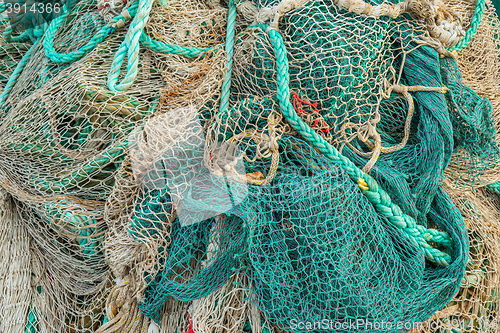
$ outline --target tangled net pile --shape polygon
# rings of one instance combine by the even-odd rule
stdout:
[[[41,7],[60,5],[60,12],[12,11],[13,1],[1,2],[0,103],[0,332],[133,332],[383,332],[500,331],[500,327],[487,324],[500,314],[499,263],[500,195],[500,143],[497,129],[500,125],[500,23],[493,4],[487,1],[441,0],[368,1],[356,0],[124,0],[33,2]]]

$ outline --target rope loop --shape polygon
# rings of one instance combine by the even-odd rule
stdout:
[[[449,89],[445,87],[406,86],[396,83],[390,85],[389,81],[384,77],[383,84],[384,88],[381,92],[382,99],[389,99],[392,93],[398,93],[403,95],[408,105],[408,113],[405,122],[403,139],[402,142],[396,145],[386,147],[382,145],[382,140],[376,129],[376,125],[380,122],[381,118],[378,110],[380,103],[377,107],[374,118],[369,120],[365,125],[360,126],[357,124],[349,122],[344,124],[341,128],[341,132],[344,139],[345,144],[357,154],[365,158],[369,158],[369,160],[362,170],[365,173],[369,173],[371,169],[375,164],[382,153],[391,153],[399,151],[405,147],[409,138],[411,127],[411,123],[414,113],[414,102],[413,98],[409,92],[429,92],[446,93]],[[363,152],[351,144],[352,138],[348,140],[346,130],[351,129],[357,132],[356,137],[362,142],[372,151],[370,152]],[[393,71],[393,78],[395,81],[395,74]]]

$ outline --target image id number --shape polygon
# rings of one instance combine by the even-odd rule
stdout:
[[[17,3],[13,4],[8,2],[6,5],[6,12],[7,14],[30,13],[28,12],[35,13],[41,13],[39,14],[48,13],[46,14],[54,13],[58,14],[61,10],[61,5],[58,3],[53,4],[49,3],[34,3],[28,6],[26,3],[22,4]]]

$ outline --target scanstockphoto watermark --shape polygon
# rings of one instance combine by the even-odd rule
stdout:
[[[418,327],[423,323],[401,322],[370,321],[363,319],[356,319],[340,321],[325,319],[315,322],[305,322],[293,319],[292,318],[290,328],[293,330],[343,330],[363,330],[367,329],[372,330],[405,329],[410,330]]]
[[[500,329],[500,320],[495,319],[491,320],[486,318],[486,319],[467,320],[463,319],[460,320],[455,318],[442,321],[434,321],[425,323],[421,322],[383,321],[371,321],[364,319],[355,319],[340,321],[325,319],[314,322],[306,322],[295,319],[290,320],[290,328],[293,330],[311,331],[316,330],[345,330],[349,331],[354,330],[378,330],[382,331],[393,330],[403,330],[407,331],[427,327],[433,330],[442,329],[448,330],[455,329],[467,329],[473,327],[480,327],[484,329]]]

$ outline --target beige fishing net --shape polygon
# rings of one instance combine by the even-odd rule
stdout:
[[[188,144],[189,149],[199,149],[202,153],[204,146],[203,130],[208,126],[208,122],[218,110],[225,61],[224,42],[227,10],[217,4],[208,5],[201,1],[170,1],[167,6],[155,2],[146,31],[150,36],[165,43],[202,48],[213,48],[206,55],[194,59],[145,51],[142,60],[144,77],[158,73],[161,78],[162,85],[158,92],[158,97],[154,116],[147,118],[143,125],[136,125],[136,130],[128,133],[129,154],[115,178],[116,183],[106,203],[105,218],[108,223],[105,252],[111,269],[115,275],[121,279],[135,278],[135,290],[123,296],[141,302],[140,296],[145,288],[163,268],[168,252],[164,250],[172,242],[171,227],[177,213],[173,206],[164,201],[167,197],[166,186],[172,186],[171,195],[180,203],[192,172],[179,171],[173,175],[181,182],[178,188],[164,172],[165,163],[169,163],[170,154],[182,153],[189,150],[182,144]],[[188,309],[192,307],[192,303],[169,299],[163,307],[161,320],[161,332],[186,332],[192,324]],[[127,329],[117,319],[133,320],[135,310],[110,298],[108,308],[117,307],[116,313],[108,312],[109,324],[102,326],[99,332],[104,332]],[[156,324],[140,316],[138,328],[160,330]],[[186,168],[195,166],[193,161],[201,161],[193,156],[186,156],[185,163]],[[186,280],[191,276],[190,271],[178,272]]]
[[[2,254],[0,257],[0,332],[7,332],[18,333],[25,332],[26,328],[26,319],[31,308],[32,292],[30,286],[32,282],[31,257],[31,251],[28,233],[26,226],[15,205],[11,196],[2,189],[0,192],[0,250]]]
[[[499,235],[500,229],[500,205],[498,194],[482,186],[498,181],[498,166],[490,163],[482,175],[475,174],[477,169],[471,169],[462,161],[462,152],[458,151],[453,157],[449,167],[446,171],[447,177],[443,187],[464,217],[468,230],[470,245],[469,259],[460,290],[454,298],[446,307],[435,313],[423,327],[418,328],[413,332],[434,332],[450,330],[454,332],[500,332],[500,324],[498,320],[500,313],[500,287],[499,283],[500,269]],[[500,94],[499,85],[500,75],[499,42],[498,35],[500,22],[491,2],[487,1],[482,21],[474,38],[468,46],[457,54],[457,60],[465,83],[481,96],[488,98],[493,106],[496,129],[499,129],[500,109]],[[463,17],[464,26],[468,26],[474,12],[475,4],[467,1],[446,1],[447,5]]]
[[[80,60],[69,65],[61,66],[49,65],[41,44],[35,45],[32,56],[7,101],[9,112],[3,121],[1,129],[0,176],[2,184],[16,199],[16,206],[30,235],[32,287],[29,311],[23,326],[37,332],[95,332],[106,319],[106,300],[117,276],[111,273],[104,254],[104,243],[109,222],[104,219],[105,202],[114,186],[127,144],[129,134],[143,119],[152,115],[153,105],[158,105],[160,90],[163,85],[158,69],[153,64],[147,80],[140,74],[134,90],[122,95],[105,90],[107,76],[114,53],[120,44],[125,32],[111,36]],[[90,5],[81,7],[83,17],[60,34],[55,47],[69,53],[88,41],[70,37],[83,27],[92,34],[92,27],[100,27],[101,21],[95,7]]]
[[[457,60],[463,79],[463,83],[473,89],[477,94],[488,99],[493,106],[496,129],[500,129],[500,41],[499,36],[500,22],[494,7],[490,1],[486,1],[486,5],[482,19],[478,29],[470,44],[457,54]],[[462,161],[463,151],[459,151],[454,155],[446,174],[453,179],[458,186],[467,186],[472,184],[482,186],[498,181],[498,162],[488,163],[484,168],[474,168]],[[467,1],[446,1],[447,5],[462,16],[465,28],[470,24],[474,11],[475,3]],[[479,169],[482,174],[476,174]],[[478,160],[476,164],[482,164]]]
[[[158,90],[160,78],[154,75],[145,83],[138,82],[136,92],[128,95],[112,94],[101,89],[105,82],[105,74],[102,70],[109,67],[113,51],[119,44],[119,36],[109,39],[80,61],[65,68],[26,98],[16,101],[1,129],[2,144],[2,164],[10,166],[1,170],[18,170],[10,174],[2,173],[2,183],[18,200],[17,205],[32,237],[33,257],[31,270],[34,275],[32,307],[27,324],[43,332],[95,332],[105,320],[105,306],[113,280],[104,256],[104,243],[107,224],[104,218],[105,200],[114,185],[114,177],[121,162],[124,148],[127,142],[127,133],[133,129],[138,115],[145,117],[155,96],[150,93]],[[36,80],[40,72],[23,72],[24,80]]]

